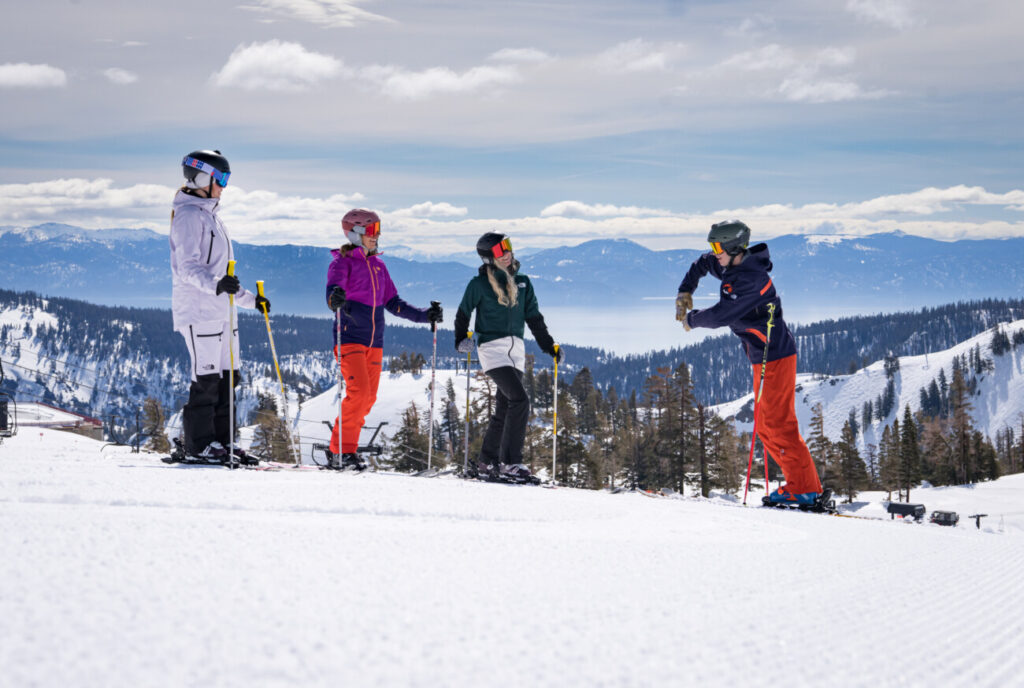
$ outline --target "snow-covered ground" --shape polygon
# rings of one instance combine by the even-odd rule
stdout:
[[[1010,686],[1024,681],[1024,594],[1018,578],[1024,562],[1024,474],[971,488],[921,489],[911,496],[929,506],[990,514],[979,529],[965,519],[955,528],[744,508],[724,499],[704,500],[463,482],[457,479],[289,470],[275,472],[173,467],[71,434],[32,429],[0,444],[0,686],[564,686],[569,685]],[[866,504],[858,513],[880,513],[878,505]]]

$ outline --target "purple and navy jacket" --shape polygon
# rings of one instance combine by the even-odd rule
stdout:
[[[345,290],[346,301],[342,309],[342,331],[339,343],[335,323],[331,325],[336,345],[353,343],[382,349],[385,325],[384,308],[399,317],[415,322],[424,323],[428,321],[426,310],[413,307],[399,297],[397,290],[382,259],[377,255],[367,256],[364,247],[356,247],[345,254],[339,249],[332,250],[333,259],[328,270],[326,292],[327,298],[336,285]]]
[[[722,281],[719,303],[709,308],[689,311],[686,322],[692,327],[714,328],[728,326],[742,341],[748,358],[754,365],[762,362],[767,338],[768,304],[775,303],[775,312],[767,360],[773,361],[797,354],[795,340],[782,316],[781,300],[778,296],[769,273],[772,269],[768,246],[762,243],[750,247],[744,261],[735,267],[723,268],[711,252],[703,254],[692,265],[681,282],[678,291],[694,293],[701,278],[709,272]]]

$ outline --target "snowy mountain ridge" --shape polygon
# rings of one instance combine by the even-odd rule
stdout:
[[[821,402],[824,412],[824,432],[833,442],[839,439],[843,426],[853,410],[862,426],[858,436],[859,447],[862,451],[870,444],[878,444],[883,428],[901,415],[907,405],[913,413],[921,409],[921,389],[926,391],[942,370],[947,381],[953,380],[953,362],[955,358],[969,356],[976,351],[992,363],[992,368],[979,374],[969,413],[976,427],[991,439],[1008,427],[1021,431],[1024,420],[1024,346],[1016,345],[1000,356],[992,352],[993,329],[961,342],[946,350],[923,355],[898,357],[899,368],[894,377],[896,396],[890,412],[881,419],[875,418],[868,424],[861,423],[864,402],[873,402],[885,393],[888,382],[884,361],[878,361],[849,375],[823,377],[809,374],[799,374],[797,379],[796,410],[802,431],[806,432],[815,405]],[[751,428],[753,397],[752,392],[744,397],[713,407],[713,411],[726,418],[734,418],[738,427],[749,432]],[[1024,340],[1024,319],[995,325],[1013,342]]]

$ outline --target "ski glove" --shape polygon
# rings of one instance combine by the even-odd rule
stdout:
[[[336,311],[343,306],[346,300],[346,296],[344,291],[340,286],[335,286],[328,297],[328,306],[332,311]]]
[[[225,292],[232,295],[236,294],[240,289],[240,283],[237,277],[232,275],[225,275],[217,282],[216,289],[216,295],[219,295]]]
[[[676,321],[685,322],[685,317],[688,311],[693,310],[693,305],[692,294],[688,292],[679,292],[676,299]],[[688,331],[691,328],[687,327]]]
[[[456,349],[459,353],[464,354],[468,354],[472,351],[473,345],[472,339],[467,337],[460,340],[456,343]]]
[[[564,351],[563,347],[559,346],[556,352],[553,342],[550,347],[544,350],[544,352],[551,356],[556,362],[561,363],[564,357]]]
[[[438,324],[442,322],[443,316],[443,310],[439,302],[432,302],[431,306],[427,309],[426,314],[429,322],[431,323]]]
[[[269,314],[270,310],[270,302],[265,296],[261,296],[257,295],[255,302],[255,306],[257,310],[261,313]]]

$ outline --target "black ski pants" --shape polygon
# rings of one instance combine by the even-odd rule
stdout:
[[[524,373],[512,366],[504,366],[486,371],[497,387],[495,408],[484,436],[479,460],[485,464],[518,464],[522,462],[524,440],[530,411],[529,399],[524,383]]]
[[[227,449],[230,445],[230,400],[229,371],[223,371],[222,374],[200,375],[191,383],[188,400],[183,409],[183,429],[185,449],[190,454],[197,454],[214,441],[218,441]],[[234,372],[234,382],[237,387],[240,380],[239,370]],[[237,431],[237,421],[235,425]]]

